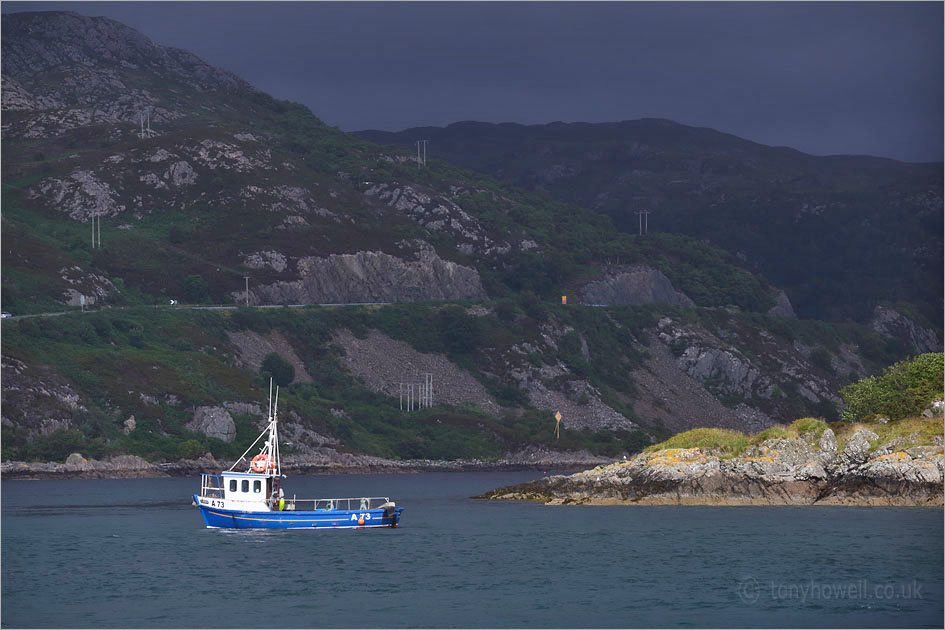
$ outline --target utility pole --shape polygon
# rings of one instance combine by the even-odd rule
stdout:
[[[249,276],[247,275],[248,276],[244,276],[245,282],[245,301],[247,308],[249,305],[249,291],[248,284]]]
[[[648,227],[648,214],[651,212],[648,210],[643,210],[639,211],[636,211],[639,221],[639,234],[641,235],[647,233]]]
[[[417,147],[417,158],[418,168],[426,165],[426,149],[428,140],[416,140],[415,143]]]
[[[98,245],[100,249],[101,247],[101,214],[98,214],[98,235],[97,233],[98,239]]]
[[[154,133],[150,127],[150,107],[143,112],[139,112],[140,129],[139,136],[141,139],[153,137]]]

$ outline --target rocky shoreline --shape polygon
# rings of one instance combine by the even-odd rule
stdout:
[[[870,442],[878,436],[867,429],[856,430],[839,453],[835,434],[828,428],[819,439],[811,435],[790,439],[771,439],[750,447],[738,457],[727,458],[708,448],[675,448],[644,453],[627,461],[601,466],[570,475],[555,475],[527,483],[497,489],[475,498],[534,501],[554,505],[820,505],[943,506],[943,479],[945,475],[945,457],[940,439],[936,444],[899,449],[895,443],[884,444],[870,452]]]
[[[311,455],[290,455],[282,458],[282,472],[289,475],[441,472],[474,472],[536,470],[574,471],[586,469],[590,465],[605,463],[612,460],[592,455],[585,451],[566,453],[530,447],[495,461],[467,460],[392,460],[378,457],[340,452],[329,448],[319,449],[319,453]],[[64,463],[7,461],[0,463],[0,478],[26,480],[55,479],[98,479],[192,477],[202,473],[217,473],[230,467],[234,461],[217,460],[209,453],[195,460],[184,459],[174,462],[150,462],[138,456],[123,455],[101,460],[83,458],[82,454],[74,453]]]

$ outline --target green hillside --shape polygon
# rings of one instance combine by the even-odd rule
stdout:
[[[131,453],[158,460],[203,454],[232,457],[247,446],[267,380],[259,365],[292,365],[297,375],[282,399],[293,414],[293,447],[301,457],[349,451],[395,458],[496,458],[531,446],[617,455],[697,425],[753,431],[801,414],[838,418],[841,387],[914,352],[912,319],[903,334],[880,333],[862,325],[792,320],[779,289],[735,254],[692,236],[659,232],[638,235],[617,231],[610,217],[436,158],[418,166],[410,149],[380,146],[327,126],[305,107],[273,98],[188,53],[154,44],[135,31],[111,20],[54,12],[3,15],[4,128],[2,150],[2,306],[17,317],[3,320],[3,459],[60,459],[76,449],[90,456]],[[420,363],[436,366],[438,398],[433,408],[403,413],[392,384]],[[231,415],[236,439],[228,442],[196,428],[202,407]],[[282,305],[374,303],[358,308],[277,308]],[[554,437],[552,415],[561,409],[565,417],[561,438]],[[197,305],[224,305],[233,310],[195,310]],[[921,321],[923,309],[903,310]]]

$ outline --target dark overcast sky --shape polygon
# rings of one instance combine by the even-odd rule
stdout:
[[[615,121],[651,116],[717,129],[767,144],[791,146],[814,154],[848,153],[880,155],[914,162],[943,159],[943,3],[869,2],[686,3],[588,2],[379,2],[2,2],[3,11],[68,9],[90,16],[106,15],[140,30],[157,43],[181,47],[239,75],[274,96],[304,103],[326,122],[348,131],[371,128],[391,130],[469,120],[496,122]]]

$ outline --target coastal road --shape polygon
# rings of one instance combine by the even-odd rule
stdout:
[[[389,305],[393,302],[361,302],[359,303],[326,303],[275,305],[251,305],[247,308],[271,309],[282,308],[302,308],[311,306],[328,307],[373,306]],[[214,305],[210,306],[190,305],[152,305],[157,309],[165,309],[214,310],[236,310],[247,306],[227,305]],[[34,314],[14,315],[2,319],[10,320],[25,319],[39,317],[52,317],[65,315],[73,313],[92,312],[100,312],[104,309],[91,310],[85,311],[69,311],[38,313]],[[134,308],[140,308],[140,306],[127,306],[125,307],[108,307],[108,310],[122,310]]]

